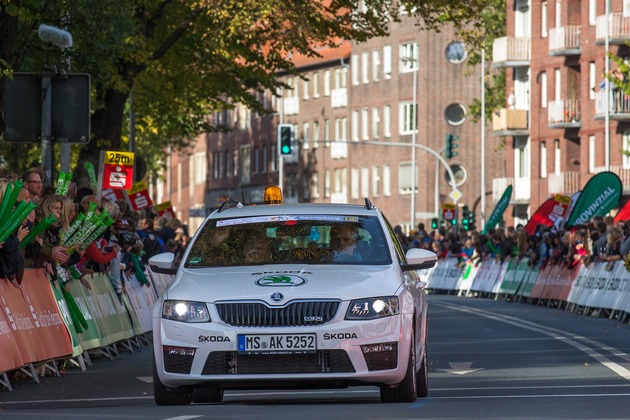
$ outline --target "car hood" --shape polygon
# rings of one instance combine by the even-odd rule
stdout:
[[[334,299],[349,300],[357,298],[394,295],[401,285],[401,272],[390,266],[339,266],[335,267],[313,266],[302,267],[298,269],[281,269],[271,266],[247,267],[199,269],[182,269],[168,288],[164,298],[211,302],[231,300],[246,300],[250,299],[263,300],[271,304],[285,303],[294,299]],[[283,296],[282,302],[272,302],[271,295],[278,292]]]

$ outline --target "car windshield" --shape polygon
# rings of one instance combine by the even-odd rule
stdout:
[[[218,267],[272,264],[339,264],[376,265],[391,264],[391,259],[384,233],[376,217],[337,215],[283,215],[209,220],[192,245],[185,262],[185,267]]]

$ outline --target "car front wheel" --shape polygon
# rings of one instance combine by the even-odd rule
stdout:
[[[416,385],[417,374],[415,370],[415,333],[412,333],[409,359],[405,377],[403,379],[398,385],[399,386],[393,388],[387,387],[381,387],[380,390],[381,401],[385,403],[396,402],[411,402],[415,401],[417,397],[416,393],[417,383]]]
[[[175,405],[190,405],[192,401],[192,391],[189,389],[178,390],[180,389],[171,389],[162,384],[158,376],[156,364],[154,356],[153,361],[153,384],[154,400],[156,404],[160,406]]]

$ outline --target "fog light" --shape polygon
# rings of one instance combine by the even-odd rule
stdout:
[[[395,350],[395,343],[381,343],[379,344],[365,345],[361,347],[363,354],[382,352],[390,352]]]
[[[194,356],[195,354],[195,348],[180,347],[169,346],[165,346],[163,347],[165,354],[169,355],[184,356]]]

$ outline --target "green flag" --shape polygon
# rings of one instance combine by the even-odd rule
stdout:
[[[506,189],[501,198],[498,202],[495,208],[491,214],[481,233],[486,234],[487,230],[497,225],[501,219],[505,211],[509,204],[513,188],[510,184]]]
[[[604,216],[618,205],[622,190],[622,183],[618,176],[611,172],[601,172],[590,179],[580,194],[573,207],[566,221],[565,227],[570,227],[585,223],[591,219],[596,215]]]

